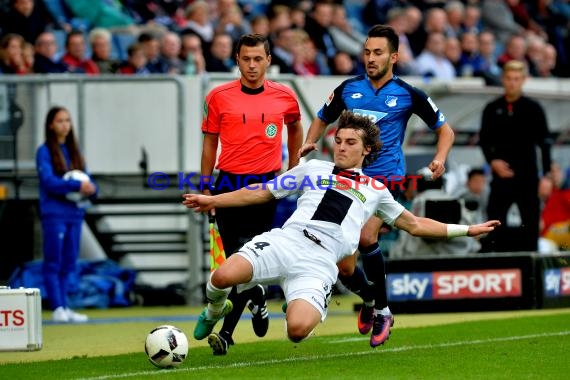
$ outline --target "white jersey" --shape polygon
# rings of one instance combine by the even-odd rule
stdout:
[[[334,163],[320,160],[311,160],[288,171],[270,181],[266,185],[269,191],[278,199],[296,193],[302,194],[298,200],[296,210],[283,226],[284,229],[291,228],[301,231],[306,231],[305,235],[336,255],[337,261],[354,253],[357,249],[361,230],[368,219],[378,211],[380,217],[391,226],[404,210],[403,206],[394,200],[392,196],[382,183],[362,174],[360,169],[340,169],[335,167]]]

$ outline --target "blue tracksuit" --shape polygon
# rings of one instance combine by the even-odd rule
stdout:
[[[43,236],[43,243],[44,261],[43,266],[44,282],[50,306],[53,310],[60,306],[67,307],[66,297],[69,278],[71,273],[75,270],[79,252],[82,223],[86,211],[73,202],[66,199],[65,195],[70,192],[75,192],[79,191],[81,183],[75,180],[65,180],[59,175],[54,172],[51,155],[47,146],[43,144],[38,149],[36,155],[36,162],[40,186],[39,184],[40,200],[39,205]],[[70,160],[68,151],[65,145],[59,145],[69,168]]]
[[[320,119],[329,124],[335,121],[340,115],[343,110],[349,110],[356,114],[368,116],[376,123],[380,130],[380,138],[383,144],[379,155],[375,162],[362,171],[369,176],[403,176],[407,173],[402,145],[408,121],[412,114],[418,115],[427,125],[431,130],[436,130],[446,122],[446,118],[429,97],[422,91],[412,86],[395,76],[382,87],[378,89],[373,88],[366,74],[362,74],[344,81],[335,89],[317,115]]]

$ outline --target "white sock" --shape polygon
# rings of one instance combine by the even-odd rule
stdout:
[[[208,319],[217,318],[221,315],[223,309],[227,298],[232,288],[219,289],[212,285],[209,280],[206,287],[206,295],[208,302],[206,316]]]

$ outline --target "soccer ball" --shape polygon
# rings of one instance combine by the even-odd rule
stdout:
[[[188,351],[188,341],[186,336],[182,330],[174,326],[168,325],[163,325],[155,328],[147,335],[145,343],[145,351],[150,362],[154,365],[161,368],[174,367],[180,365],[186,358]]]
[[[91,181],[89,176],[81,170],[73,170],[66,172],[63,176],[63,180],[75,180],[83,182],[86,181]],[[80,192],[70,192],[65,195],[67,199],[73,202],[79,202],[85,198]]]

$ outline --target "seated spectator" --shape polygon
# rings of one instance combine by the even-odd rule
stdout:
[[[148,70],[151,74],[157,74],[166,73],[167,69],[163,62],[160,58],[160,43],[157,37],[152,33],[145,32],[140,34],[138,38],[138,42],[143,48],[144,53],[147,61],[146,66]]]
[[[202,40],[202,45],[205,50],[207,50],[212,42],[214,35],[214,27],[210,17],[210,6],[205,0],[198,0],[192,2],[186,9],[186,23],[184,26],[183,30],[190,30],[199,35]]]
[[[333,8],[333,12],[331,24],[328,29],[334,43],[338,50],[346,52],[352,56],[357,57],[361,56],[362,52],[362,48],[367,36],[355,30],[349,22],[346,15],[346,10],[344,6],[340,5],[335,5]]]
[[[203,53],[200,37],[197,34],[189,32],[191,33],[183,33],[181,36],[181,47],[179,56],[184,68],[184,74],[189,75],[197,75],[205,72],[205,59]]]
[[[280,73],[293,73],[294,56],[293,51],[295,43],[295,29],[287,28],[279,29],[271,34],[271,64],[279,67]]]
[[[251,32],[254,34],[258,34],[262,35],[266,37],[269,37],[270,33],[269,25],[269,21],[266,15],[264,15],[260,14],[253,17],[250,22],[251,26]]]
[[[179,57],[181,46],[181,41],[179,35],[173,32],[168,32],[163,35],[160,41],[160,56],[159,58],[165,68],[167,74],[180,74],[184,73],[184,67],[182,62]]]
[[[428,9],[425,13],[424,21],[422,27],[417,28],[415,32],[408,34],[409,41],[413,52],[416,57],[424,51],[427,45],[430,33],[440,33],[445,37],[447,37],[448,29],[447,14],[443,9],[435,7]],[[412,6],[407,17],[417,18],[416,12]]]
[[[514,17],[507,0],[482,0],[481,7],[481,19],[484,26],[495,35],[500,46],[504,46],[511,35],[524,33],[524,28],[515,21]]]
[[[466,223],[466,215],[463,201],[451,196],[443,191],[443,179],[439,178],[436,180],[425,180],[422,178],[417,180],[417,194],[412,202],[411,208],[411,212],[418,216],[427,217],[447,223],[461,224]],[[435,240],[416,237],[406,234],[400,234],[397,241],[393,245],[390,250],[390,257],[411,257],[421,255],[463,255],[476,252],[480,249],[480,244],[475,238],[465,236],[457,239],[447,240]]]
[[[479,34],[479,51],[482,61],[480,71],[475,72],[474,75],[478,77],[482,77],[485,81],[486,85],[495,86],[501,86],[501,69],[497,63],[495,37],[490,31],[484,31]]]
[[[297,43],[295,44],[293,69],[295,74],[303,76],[324,75],[330,75],[330,70],[328,66],[327,59],[322,52],[320,52],[316,49],[315,44],[309,37],[305,31],[300,30],[296,30],[297,38]]]
[[[537,76],[543,78],[549,78],[556,77],[555,72],[557,60],[557,51],[555,47],[551,44],[548,43],[543,47],[542,56],[540,60],[537,65]]]
[[[521,35],[512,35],[508,40],[505,46],[504,52],[498,57],[497,64],[502,68],[507,61],[516,60],[524,62],[527,66],[529,74],[532,76],[536,76],[536,69],[533,62],[529,61],[527,55],[527,41],[525,37]]]
[[[364,71],[350,55],[344,52],[340,51],[332,58],[331,75],[337,75],[352,76],[362,74]]]
[[[543,177],[541,180],[541,188],[547,187],[547,197],[541,215],[541,236],[550,240],[556,243],[560,249],[566,250],[570,250],[570,189],[563,188],[564,178],[563,172],[558,164],[552,164],[551,173],[550,177]],[[549,182],[548,184],[543,182]]]
[[[243,14],[239,6],[234,2],[220,10],[220,14],[215,27],[215,34],[226,33],[230,35],[232,39],[232,44],[236,43],[242,35],[251,33],[251,26],[248,21],[244,19]]]
[[[55,59],[58,50],[56,38],[52,32],[44,32],[38,36],[34,45],[35,51],[33,71],[35,73],[43,74],[50,73],[64,73],[69,71],[67,65]]]
[[[479,53],[479,38],[475,33],[469,32],[465,32],[460,36],[461,51],[461,55],[458,66],[458,74],[463,77],[471,77],[482,71],[484,63],[483,59]]]
[[[467,175],[467,180],[464,187],[460,188],[452,195],[458,199],[463,199],[470,216],[470,220],[477,224],[483,221],[487,220],[486,211],[489,193],[488,181],[484,171],[479,168],[474,168],[469,171]]]
[[[4,35],[0,41],[0,73],[5,74],[26,74],[29,72],[26,68],[23,57],[23,52],[24,38],[18,34],[11,33]]]
[[[135,43],[130,46],[127,50],[128,57],[126,62],[121,63],[117,71],[118,74],[131,75],[146,75],[151,74],[146,65],[147,61],[145,54],[143,46],[139,43]]]
[[[83,33],[80,31],[72,31],[67,35],[65,49],[65,54],[60,61],[67,65],[69,72],[74,73],[81,73],[93,75],[95,74],[99,74],[99,69],[93,60],[86,58],[86,52],[85,39]]]
[[[338,50],[330,30],[332,23],[334,4],[329,0],[316,0],[312,10],[306,19],[305,30],[314,42],[316,47],[320,52],[324,53],[328,60],[332,58]]]
[[[388,12],[387,19],[388,17],[387,25],[391,26],[398,35],[399,39],[399,45],[398,52],[399,58],[394,67],[394,73],[399,76],[408,75],[413,74],[413,66],[414,56],[406,33],[410,30],[410,26],[406,9],[402,8],[393,8]],[[361,55],[358,53],[357,57]]]
[[[446,35],[448,38],[451,37],[459,38],[461,36],[464,18],[465,18],[465,5],[461,1],[455,0],[447,1],[444,7],[447,17],[447,22]]]
[[[23,61],[24,65],[24,69],[26,73],[34,73],[33,69],[35,57],[34,56],[34,45],[28,42],[24,42],[22,50]]]
[[[110,58],[111,52],[112,34],[107,29],[101,28],[93,28],[89,34],[89,40],[91,45],[92,59],[96,64],[101,74],[108,74],[115,73],[119,65],[119,62]]]
[[[50,27],[62,28],[47,10],[42,1],[36,0],[13,0],[9,11],[0,21],[0,26],[4,35],[10,33],[18,34],[24,38],[26,42],[34,43],[38,36]]]
[[[460,67],[461,51],[461,45],[459,40],[455,37],[449,37],[445,39],[445,56],[449,61],[452,65],[455,71],[455,76],[460,76],[460,70],[459,72]]]
[[[456,76],[455,69],[445,54],[445,36],[441,33],[438,32],[429,34],[425,50],[415,59],[414,70],[417,74],[425,77],[448,81],[453,80]]]
[[[209,53],[206,57],[206,71],[211,72],[231,72],[236,65],[233,53],[233,43],[230,35],[223,33],[221,34],[216,34],[213,38]]]
[[[465,12],[462,23],[461,28],[461,34],[466,32],[473,33],[477,35],[482,31],[481,14],[481,10],[479,6],[472,4],[468,4],[465,8]]]

